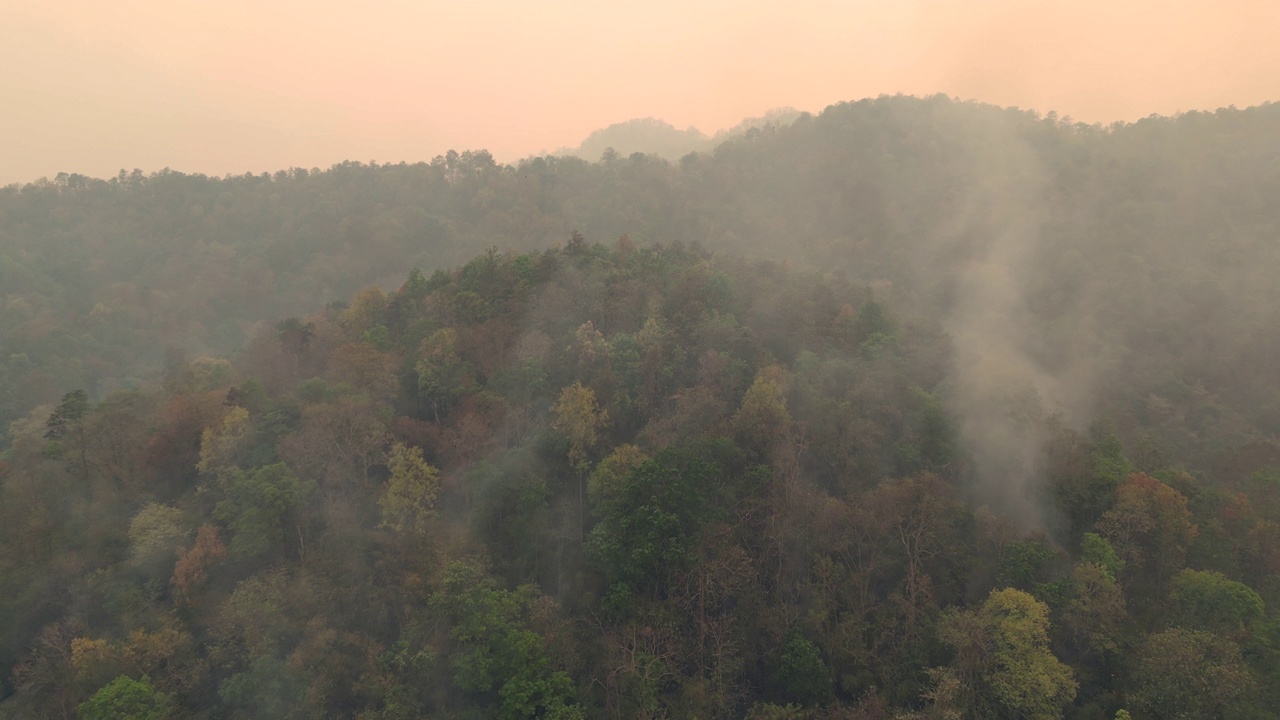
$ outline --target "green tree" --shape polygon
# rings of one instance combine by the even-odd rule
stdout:
[[[276,337],[286,351],[295,356],[299,356],[307,350],[315,333],[315,327],[314,323],[302,321],[294,316],[278,322],[276,326]]]
[[[419,300],[426,296],[430,290],[430,285],[420,269],[415,266],[410,272],[405,282],[399,291],[402,296],[415,300]]]
[[[626,444],[617,447],[596,466],[588,480],[588,496],[594,512],[602,514],[607,513],[622,494],[627,477],[638,467],[650,459],[641,449],[634,445]]]
[[[775,677],[786,700],[808,706],[823,704],[831,699],[833,689],[831,675],[818,647],[798,633],[793,632],[788,634],[781,648],[776,662]]]
[[[419,358],[415,364],[419,397],[430,405],[433,418],[438,422],[455,400],[469,390],[472,384],[472,373],[470,365],[461,358],[458,349],[459,336],[454,328],[444,328],[436,331],[422,342],[418,351]]]
[[[667,449],[635,468],[625,481],[616,502],[592,531],[588,551],[611,584],[618,583],[634,592],[661,592],[669,575],[689,566],[700,527],[713,515],[712,500],[720,484],[723,468],[700,455],[697,448],[686,450]]]
[[[78,389],[65,394],[58,406],[50,416],[46,424],[45,438],[54,441],[61,440],[74,430],[78,422],[82,420],[89,410],[88,394],[82,389]]]
[[[431,603],[448,618],[453,649],[449,656],[455,686],[461,691],[492,703],[500,720],[523,720],[535,718],[555,718],[559,720],[578,720],[583,717],[581,710],[572,703],[573,683],[566,673],[552,668],[545,652],[543,638],[527,627],[525,616],[533,589],[516,592],[501,590],[478,562],[455,561],[444,572],[442,590],[432,597]]]
[[[47,420],[45,438],[51,441],[45,452],[48,457],[61,457],[65,455],[64,445],[72,444],[73,459],[68,463],[84,484],[88,485],[90,465],[88,458],[88,442],[85,421],[90,409],[87,392],[81,388],[65,394],[58,406]]]
[[[887,338],[892,336],[894,332],[893,326],[886,315],[883,306],[869,296],[861,305],[858,310],[855,325],[857,342],[861,343],[876,336]]]
[[[237,720],[249,720],[257,718],[293,718],[302,716],[305,698],[305,687],[298,673],[274,656],[265,655],[252,658],[245,670],[229,676],[218,689],[218,698],[234,712],[231,717]]]
[[[1067,429],[1060,429],[1049,443],[1049,453],[1054,469],[1051,482],[1054,495],[1070,519],[1072,528],[1076,535],[1091,528],[1114,503],[1117,489],[1122,485],[1125,477],[1133,471],[1133,466],[1125,456],[1119,439],[1112,433],[1103,434],[1089,447],[1085,439]]]
[[[1242,659],[1239,647],[1229,640],[1217,637],[1208,632],[1178,627],[1149,636],[1134,655],[1133,686],[1128,695],[1130,705],[1136,711],[1155,720],[1192,720],[1233,717],[1232,707],[1252,686],[1252,679]]]
[[[311,322],[304,322],[295,316],[277,322],[275,335],[280,346],[291,359],[293,380],[297,382],[303,357],[307,352],[315,335],[315,324]]]
[[[1095,657],[1103,653],[1119,651],[1119,641],[1127,618],[1123,592],[1106,567],[1090,562],[1082,562],[1072,571],[1069,598],[1062,610],[1063,629],[1072,648],[1083,654]]]
[[[1081,561],[1096,565],[1102,568],[1113,580],[1118,578],[1124,569],[1124,562],[1115,551],[1111,543],[1096,533],[1089,532],[1083,535],[1081,550]]]
[[[1045,542],[1034,540],[1009,542],[1003,549],[1002,555],[996,581],[998,585],[1012,587],[1034,593],[1036,588],[1047,580],[1048,570],[1055,557],[1053,549]]]
[[[173,716],[174,704],[170,696],[156,690],[145,676],[138,680],[122,675],[96,691],[89,699],[76,708],[80,720],[165,720]]]
[[[235,468],[222,480],[223,499],[215,505],[214,516],[226,524],[233,534],[228,548],[234,556],[251,557],[263,554],[283,543],[287,536],[297,532],[301,537],[301,527],[295,516],[298,506],[311,489],[311,485],[297,479],[283,462],[247,471]]]
[[[1250,626],[1264,616],[1264,602],[1257,592],[1242,583],[1231,580],[1219,572],[1184,569],[1174,577],[1171,595],[1174,621],[1183,627],[1207,630],[1237,639],[1246,635]]]

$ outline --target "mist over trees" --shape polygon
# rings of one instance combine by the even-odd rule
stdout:
[[[424,717],[1079,718],[1276,717],[1280,642],[1280,292],[1280,105],[1189,114],[1105,127],[940,97],[880,97],[752,129],[670,162],[654,155],[600,152],[598,162],[552,155],[501,166],[485,152],[452,153],[417,165],[346,164],[219,179],[168,171],[101,180],[70,175],[0,190],[0,578],[0,717]]]

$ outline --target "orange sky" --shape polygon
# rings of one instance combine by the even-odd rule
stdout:
[[[326,165],[345,159],[389,161],[428,159],[449,149],[488,148],[502,161],[576,144],[593,129],[630,118],[651,116],[713,132],[780,105],[815,111],[835,102],[888,93],[945,94],[1105,121],[1280,99],[1280,0],[926,0],[753,2],[749,0],[451,0],[0,0],[0,183],[29,180],[63,171],[109,177],[121,168],[173,169],[216,174]]]

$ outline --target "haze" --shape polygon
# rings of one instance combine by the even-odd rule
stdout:
[[[390,161],[427,159],[448,149],[487,148],[503,161],[578,143],[592,130],[629,118],[651,116],[711,133],[779,105],[817,112],[832,102],[893,93],[949,95],[1058,113],[1091,123],[1270,101],[1280,84],[1280,11],[1272,0],[1201,2],[1035,2],[1031,0],[771,3],[711,2],[551,0],[536,4],[499,0],[469,2],[191,1],[57,2],[11,1],[0,9],[0,130],[9,141],[0,153],[0,183],[21,182],[66,171],[105,177],[123,168],[172,169],[218,174],[328,165],[345,159]]]

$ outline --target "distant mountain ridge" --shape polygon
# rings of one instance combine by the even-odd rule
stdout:
[[[592,161],[600,159],[609,149],[624,157],[637,152],[657,156],[674,161],[692,152],[706,152],[728,139],[745,135],[751,130],[771,126],[781,127],[790,124],[806,113],[787,107],[772,109],[761,116],[747,118],[734,126],[709,135],[692,126],[682,130],[663,120],[653,117],[637,118],[613,124],[595,131],[588,135],[577,148],[560,150],[555,154],[578,157]]]

